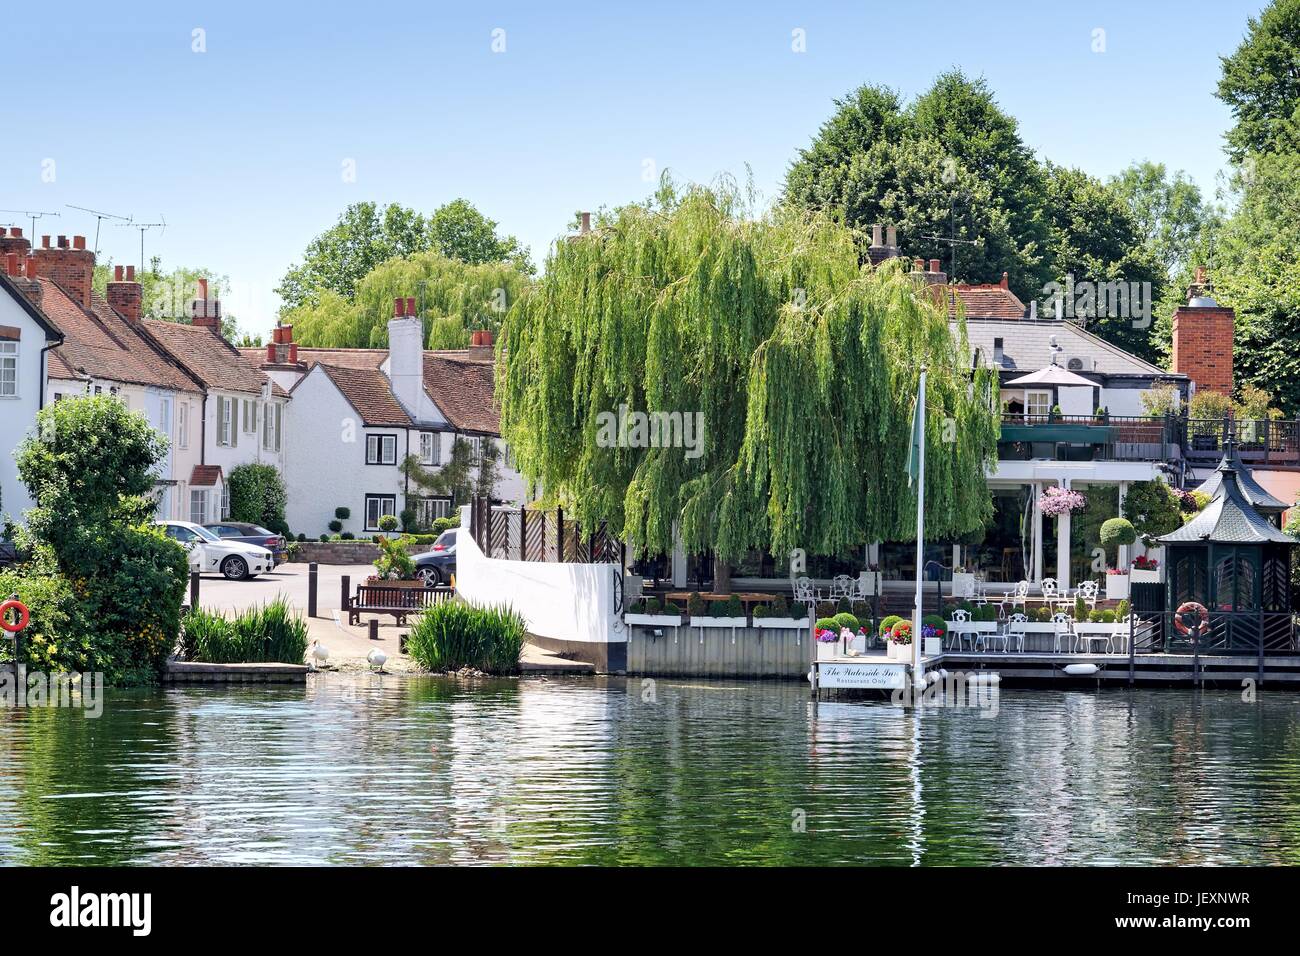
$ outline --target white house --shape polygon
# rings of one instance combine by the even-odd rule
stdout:
[[[397,314],[389,324],[390,347],[386,350],[306,349],[282,340],[269,345],[263,370],[283,382],[295,377],[285,452],[290,497],[287,520],[293,530],[313,535],[325,534],[339,507],[349,510],[342,529],[359,535],[378,531],[380,517],[410,510],[421,527],[452,513],[451,497],[431,494],[407,478],[400,466],[408,455],[415,456],[425,470],[436,471],[450,461],[456,440],[468,442],[476,459],[487,442],[499,449],[497,500],[522,502],[525,491],[521,477],[509,465],[493,397],[493,369],[489,350],[424,351],[422,324],[409,300],[398,300]]]
[[[0,277],[0,515],[6,514],[17,522],[24,511],[32,506],[31,498],[18,478],[15,457],[15,450],[34,427],[37,413],[44,403],[48,350],[62,341],[62,335],[52,322],[32,303],[15,283],[26,281],[20,277],[17,253],[7,253],[5,259],[5,267]]]

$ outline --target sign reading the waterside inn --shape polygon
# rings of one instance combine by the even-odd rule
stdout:
[[[892,690],[904,688],[906,681],[906,665],[899,663],[853,662],[818,662],[817,685],[826,688],[850,688]]]

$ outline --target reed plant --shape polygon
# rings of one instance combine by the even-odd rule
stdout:
[[[303,663],[308,645],[308,630],[306,621],[292,611],[285,599],[277,598],[269,603],[243,611],[230,618],[212,610],[196,609],[184,618],[180,649],[182,657],[189,661],[213,663]]]
[[[521,616],[507,606],[479,608],[460,601],[448,601],[434,605],[420,615],[407,640],[407,652],[423,668],[430,671],[453,671],[468,667],[492,674],[508,674],[517,672],[526,634],[526,626]]]

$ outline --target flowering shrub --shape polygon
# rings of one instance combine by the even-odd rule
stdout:
[[[912,642],[912,626],[910,622],[902,620],[893,625],[891,632],[891,640],[894,644],[901,645],[910,645]]]
[[[833,631],[829,629],[822,629],[817,631],[816,636],[817,641],[824,643],[830,643],[835,641],[838,639],[838,635]]]
[[[1135,558],[1133,562],[1133,568],[1141,570],[1153,570],[1158,569],[1159,561],[1146,555],[1142,555]]]
[[[1054,517],[1082,510],[1087,507],[1087,499],[1081,492],[1053,486],[1045,489],[1038,499],[1038,510],[1044,515]]]
[[[1127,575],[1129,570],[1125,569],[1116,568],[1114,569],[1109,569],[1105,572],[1109,575]]]

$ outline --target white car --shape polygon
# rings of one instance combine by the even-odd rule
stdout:
[[[219,573],[231,580],[245,580],[274,569],[274,558],[272,552],[265,548],[243,542],[224,540],[203,526],[191,522],[173,521],[158,521],[158,525],[164,529],[166,534],[184,546],[188,552],[190,569],[197,572]]]

